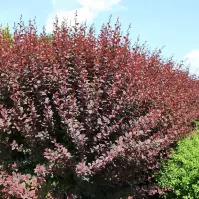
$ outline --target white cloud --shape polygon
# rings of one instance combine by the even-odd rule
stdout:
[[[78,8],[73,10],[65,11],[59,11],[51,14],[48,18],[46,22],[46,30],[47,32],[51,32],[53,28],[53,23],[55,20],[56,15],[59,21],[59,26],[63,20],[66,19],[68,23],[69,24],[74,25],[75,14],[76,10],[78,14],[77,17],[77,21],[80,23],[84,22],[91,23],[94,17],[95,17],[95,13],[89,10],[88,8],[84,7],[82,8]]]
[[[185,56],[185,57],[190,65],[190,71],[192,74],[196,74],[199,75],[199,50],[194,50],[190,52]]]
[[[46,30],[47,32],[51,32],[53,29],[53,23],[55,20],[55,18],[57,15],[59,22],[63,21],[63,19],[66,19],[69,23],[74,24],[75,13],[77,10],[77,21],[81,23],[87,21],[88,24],[90,24],[99,13],[104,11],[111,10],[115,5],[119,5],[121,1],[122,0],[75,0],[81,7],[76,9],[70,10],[57,10],[56,8],[58,3],[60,3],[60,0],[51,0],[53,6],[55,10],[55,12],[51,13],[48,17],[46,23]],[[66,7],[66,2],[62,5],[65,5]]]
[[[86,7],[92,10],[99,11],[103,11],[113,9],[111,8],[115,5],[117,5],[122,1],[120,0],[78,0],[79,4],[83,7]]]

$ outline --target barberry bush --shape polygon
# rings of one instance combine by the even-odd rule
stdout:
[[[93,26],[89,28],[84,24],[77,23],[73,26],[68,26],[65,20],[60,27],[57,19],[54,24],[54,29],[51,35],[47,35],[44,28],[42,33],[38,34],[35,24],[31,22],[26,27],[22,20],[14,28],[13,36],[5,33],[4,29],[0,28],[0,169],[0,188],[1,198],[83,198],[125,198],[129,196],[136,198],[144,198],[156,192],[158,188],[152,185],[154,171],[159,168],[160,159],[168,157],[168,148],[192,129],[191,121],[198,118],[199,98],[199,83],[196,77],[190,76],[187,70],[180,69],[184,63],[175,63],[172,58],[168,59],[163,58],[160,50],[151,51],[144,45],[139,44],[139,40],[132,45],[130,42],[129,33],[122,35],[119,20],[112,26],[110,21],[101,27],[101,32],[97,35]]]

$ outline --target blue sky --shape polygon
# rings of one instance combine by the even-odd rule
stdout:
[[[88,24],[94,23],[97,30],[101,27],[102,23],[106,22],[111,14],[113,23],[118,16],[125,32],[129,24],[131,24],[130,36],[134,42],[139,35],[141,42],[147,41],[148,44],[151,49],[164,47],[163,54],[166,57],[173,55],[175,60],[182,60],[188,57],[188,61],[191,65],[190,72],[199,74],[199,28],[198,24],[199,20],[199,0],[138,0],[64,0],[8,0],[4,1],[1,1],[0,12],[0,24],[5,25],[8,23],[10,27],[13,27],[14,22],[19,22],[21,13],[25,22],[36,17],[37,26],[40,31],[44,24],[49,32],[52,30],[52,22],[56,14],[61,19],[64,17],[72,21],[76,9],[79,14],[78,21],[87,20]]]

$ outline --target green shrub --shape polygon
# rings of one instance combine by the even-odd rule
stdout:
[[[159,175],[157,176],[157,180],[160,185],[163,189],[165,188],[169,188],[172,190],[164,195],[163,194],[163,198],[195,199],[199,198],[199,135],[199,131],[198,131],[191,136],[178,142],[176,150],[176,152],[172,151],[172,155],[170,159],[166,162],[164,162],[161,170]]]

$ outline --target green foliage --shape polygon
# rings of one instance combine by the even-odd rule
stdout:
[[[13,40],[13,36],[10,32],[9,26],[7,25],[6,27],[2,29],[2,35],[4,39],[8,39],[8,41],[12,42]]]
[[[163,198],[170,198],[191,199],[195,199],[199,198],[199,130],[198,132],[194,132],[191,137],[189,137],[178,142],[177,148],[176,152],[172,151],[172,155],[170,159],[166,162],[164,162],[161,170],[159,175],[157,176],[157,180],[159,184],[160,184],[162,188],[170,188],[173,190],[163,195]]]

